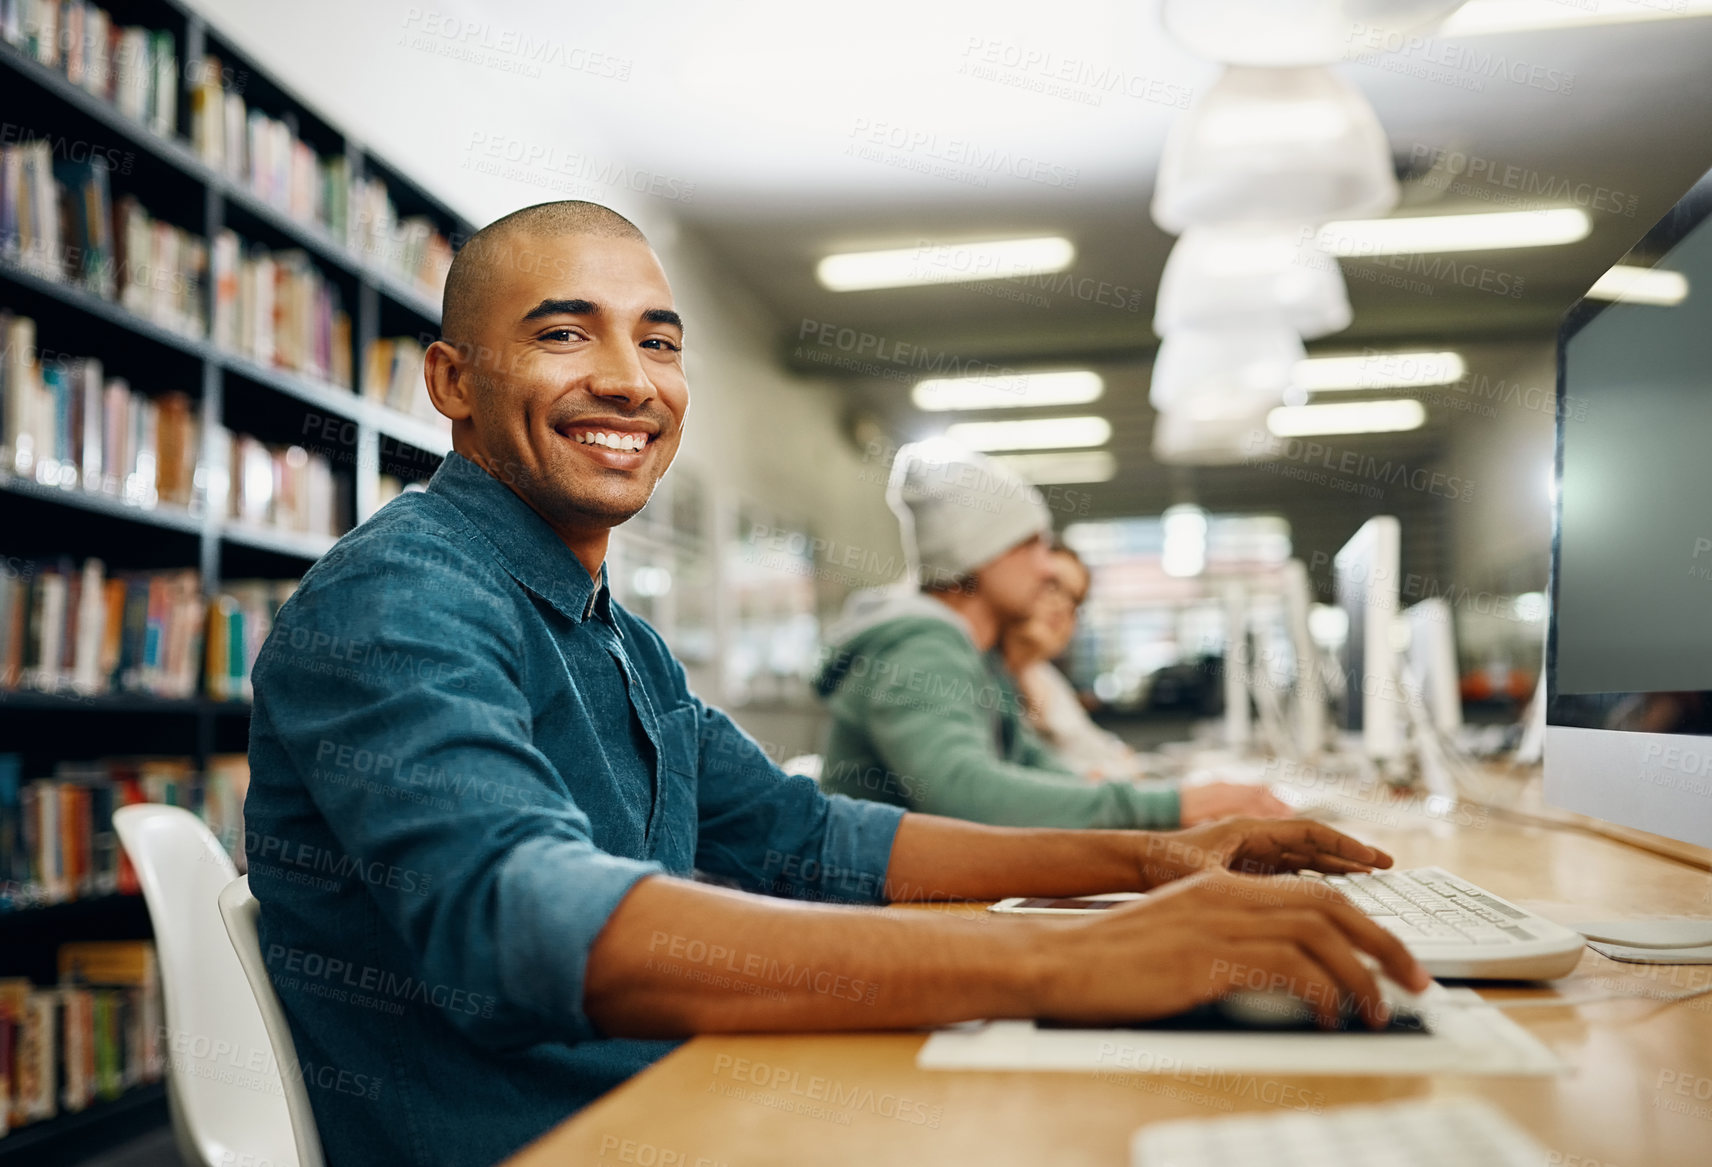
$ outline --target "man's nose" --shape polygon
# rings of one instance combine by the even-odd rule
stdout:
[[[600,346],[596,356],[596,363],[589,377],[589,389],[591,393],[604,399],[623,402],[631,407],[654,396],[654,389],[641,362],[640,355],[627,340]]]

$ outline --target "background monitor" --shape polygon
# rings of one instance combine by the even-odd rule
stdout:
[[[1555,805],[1702,846],[1712,846],[1712,222],[1712,180],[1710,173],[1622,260],[1622,269],[1641,269],[1649,278],[1626,277],[1633,293],[1617,302],[1582,301],[1569,312],[1560,330],[1552,585],[1547,651],[1546,799]]]
[[[1321,672],[1319,651],[1311,632],[1312,587],[1306,566],[1299,558],[1286,562],[1284,573],[1285,616],[1294,658],[1294,702],[1293,706],[1294,734],[1299,756],[1310,759],[1318,756],[1325,747],[1326,714],[1326,695]]]
[[[1430,721],[1442,734],[1455,735],[1462,727],[1462,710],[1453,611],[1448,601],[1436,596],[1413,605],[1402,614],[1409,634],[1406,665],[1414,685],[1418,687]]]
[[[1403,754],[1403,712],[1396,680],[1394,630],[1399,607],[1400,523],[1394,516],[1379,516],[1369,519],[1334,557],[1337,600],[1349,618],[1343,658],[1346,694],[1344,700],[1344,729],[1360,735],[1362,750],[1369,758],[1392,759]]]

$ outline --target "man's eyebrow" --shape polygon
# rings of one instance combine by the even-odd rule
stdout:
[[[528,321],[550,316],[563,315],[585,316],[598,315],[601,310],[599,305],[583,299],[547,299],[542,301],[526,314],[522,319]]]
[[[525,322],[546,317],[561,315],[584,316],[596,316],[602,314],[601,306],[591,301],[578,298],[568,299],[545,299],[522,317]],[[685,328],[680,314],[671,309],[655,308],[646,310],[642,314],[642,319],[651,323],[675,326],[681,333]]]

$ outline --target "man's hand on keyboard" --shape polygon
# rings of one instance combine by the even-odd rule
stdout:
[[[1386,1024],[1380,986],[1358,953],[1371,954],[1383,972],[1411,992],[1427,989],[1430,978],[1399,941],[1320,881],[1242,876],[1211,869],[1180,880],[1134,904],[1070,921],[1052,922],[1051,973],[1042,983],[1047,997],[1038,1015],[1091,1024],[1165,1017],[1242,990],[1286,992],[1306,1002],[1329,1026],[1347,1003],[1372,1027]]]
[[[1184,786],[1179,791],[1181,824],[1187,827],[1235,816],[1274,819],[1293,818],[1294,810],[1273,795],[1265,786],[1223,782],[1211,782]]]
[[[1150,832],[1136,837],[1141,853],[1143,886],[1152,887],[1211,867],[1249,874],[1268,874],[1304,870],[1339,874],[1391,867],[1391,856],[1321,823],[1303,820],[1226,819],[1173,832]]]

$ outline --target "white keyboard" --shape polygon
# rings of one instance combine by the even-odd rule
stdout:
[[[1290,1165],[1383,1164],[1388,1167],[1533,1167],[1550,1162],[1548,1150],[1491,1105],[1473,1098],[1341,1107],[1322,1114],[1241,1115],[1226,1118],[1171,1121],[1144,1127],[1132,1138],[1131,1167],[1264,1167]]]
[[[1438,867],[1320,877],[1343,893],[1355,906],[1402,941],[1434,977],[1539,980],[1565,976],[1578,965],[1585,940],[1580,934],[1519,907]]]

